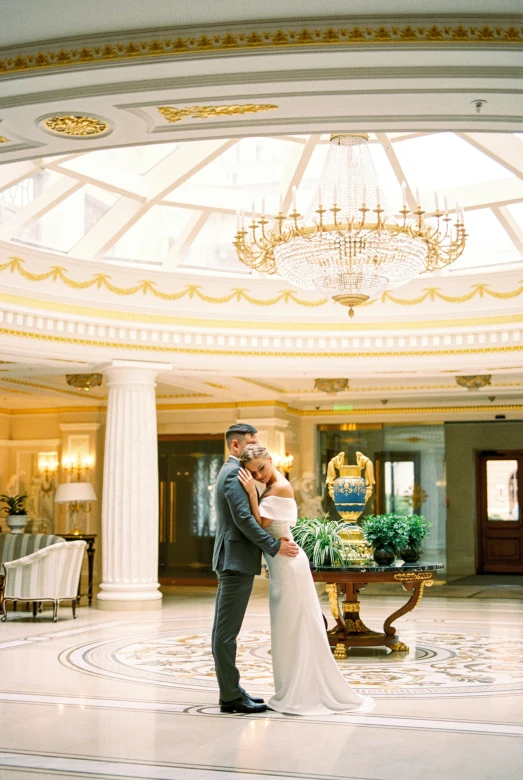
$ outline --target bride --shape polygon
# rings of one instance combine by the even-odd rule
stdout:
[[[357,695],[344,679],[332,655],[326,634],[321,610],[307,557],[301,548],[298,557],[266,556],[270,577],[271,652],[276,693],[267,703],[271,709],[282,713],[300,715],[316,715],[343,712],[366,712],[374,707],[371,697]],[[297,520],[297,508],[290,483],[276,469],[266,448],[258,444],[249,444],[241,452],[238,478],[249,496],[252,513],[260,525],[275,538],[292,537],[290,530]],[[267,486],[259,502],[254,480]]]

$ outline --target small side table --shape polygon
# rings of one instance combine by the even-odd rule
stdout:
[[[424,587],[432,585],[437,576],[437,571],[443,568],[443,564],[418,563],[399,566],[370,566],[311,567],[314,581],[324,583],[329,597],[329,606],[337,625],[326,633],[335,658],[342,659],[347,658],[347,648],[383,646],[398,652],[408,652],[409,648],[398,638],[393,622],[416,607],[422,599]],[[360,617],[359,592],[369,583],[391,582],[403,586],[404,590],[410,593],[410,598],[405,605],[395,611],[385,620],[382,632],[373,631],[364,624]],[[338,601],[342,595],[341,609]]]
[[[86,595],[80,592],[80,584],[77,598],[77,602],[79,605],[81,596],[87,595],[88,601],[88,606],[92,607],[93,591],[93,577],[94,569],[95,541],[98,534],[60,534],[61,537],[68,541],[84,540],[87,544],[88,574],[88,586]]]

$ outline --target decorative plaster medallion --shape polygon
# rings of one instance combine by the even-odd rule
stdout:
[[[158,110],[170,124],[180,121],[185,117],[198,118],[218,117],[265,111],[278,108],[278,105],[264,104],[242,104],[244,105],[196,106],[192,106],[180,109],[175,107],[158,106]]]
[[[88,138],[97,137],[107,134],[111,129],[109,123],[99,118],[82,115],[55,115],[40,121],[40,125],[53,134],[70,136],[77,138]]]
[[[474,696],[501,694],[521,694],[523,690],[523,636],[504,634],[500,630],[493,634],[421,631],[414,634],[401,633],[411,649],[408,655],[387,652],[383,649],[350,650],[348,660],[337,662],[345,679],[358,693],[380,698],[420,698]],[[89,673],[132,682],[173,688],[207,690],[216,696],[217,686],[211,649],[210,630],[185,630],[138,637],[134,636],[84,645],[63,653],[60,658],[62,663]],[[268,694],[274,691],[270,651],[270,632],[265,629],[250,628],[241,632],[238,645],[238,663],[244,684],[250,691]]]

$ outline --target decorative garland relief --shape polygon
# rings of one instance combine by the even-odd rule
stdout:
[[[151,295],[164,300],[179,300],[187,297],[191,299],[197,298],[209,304],[224,304],[234,300],[238,302],[245,301],[256,306],[272,306],[281,302],[292,303],[306,307],[320,307],[329,303],[328,299],[307,300],[299,297],[294,290],[284,290],[272,297],[264,299],[254,297],[244,288],[235,288],[223,296],[211,296],[204,293],[199,285],[186,285],[184,289],[177,292],[168,293],[158,289],[155,282],[151,280],[143,280],[130,287],[118,287],[112,283],[110,275],[99,273],[84,281],[75,281],[68,276],[68,270],[61,266],[51,266],[48,270],[38,274],[28,271],[24,266],[25,261],[18,257],[12,257],[5,263],[0,265],[0,273],[6,271],[17,274],[32,282],[41,282],[50,279],[54,282],[59,281],[74,289],[103,288],[119,296],[131,296],[136,294]],[[523,294],[523,280],[519,280],[517,288],[507,291],[492,290],[489,285],[480,283],[471,286],[468,292],[460,296],[445,295],[436,287],[426,287],[420,295],[409,299],[398,297],[386,291],[380,298],[363,304],[365,306],[389,302],[402,306],[411,306],[420,304],[428,300],[432,301],[441,300],[448,303],[457,304],[469,301],[476,297],[491,297],[497,299],[513,299]]]

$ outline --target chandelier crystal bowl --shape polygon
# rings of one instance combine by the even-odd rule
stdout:
[[[442,268],[454,262],[464,251],[466,238],[463,211],[457,203],[454,218],[450,217],[446,199],[442,211],[435,195],[435,209],[430,215],[422,209],[417,191],[415,201],[404,183],[402,187],[402,208],[394,217],[385,217],[386,205],[377,178],[368,146],[368,136],[364,134],[333,134],[317,192],[304,216],[297,211],[297,192],[293,187],[292,209],[288,215],[283,214],[283,202],[272,226],[262,203],[261,216],[257,219],[254,205],[251,223],[246,225],[244,212],[237,214],[237,231],[234,243],[240,261],[254,270],[279,275],[297,287],[317,291],[323,296],[349,307],[349,315],[353,316],[353,307],[380,296],[387,290],[395,289],[421,273]]]

